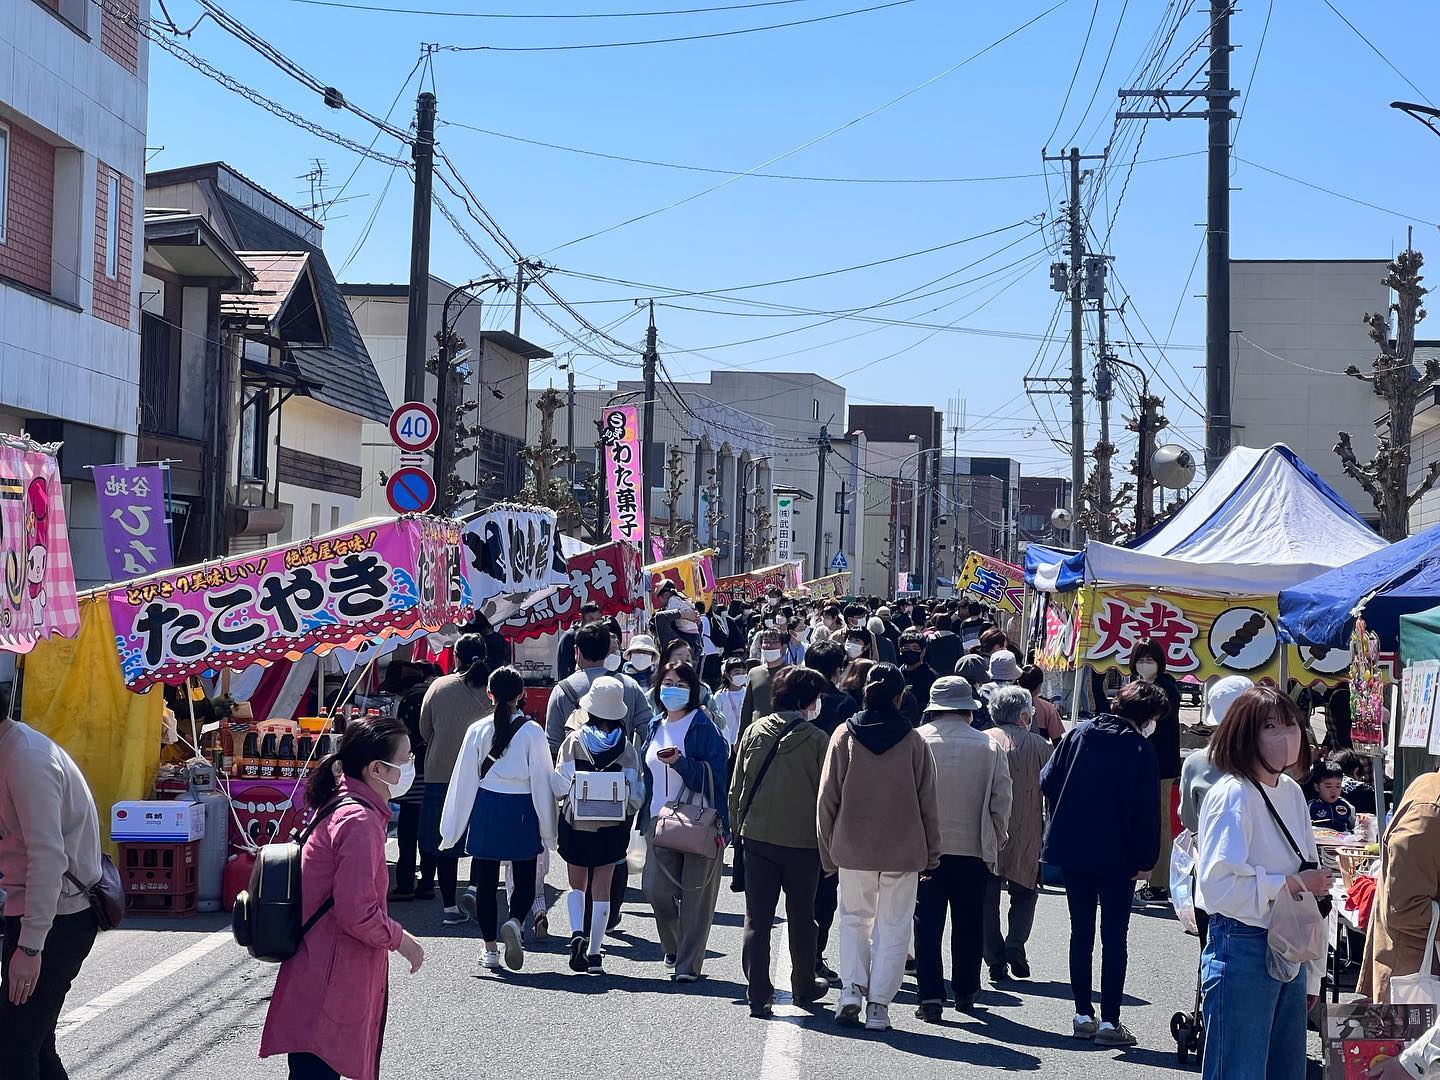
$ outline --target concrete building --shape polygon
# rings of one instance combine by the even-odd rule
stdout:
[[[149,0],[115,0],[102,6],[87,0],[0,0],[0,430],[27,431],[39,440],[64,442],[58,462],[67,493],[67,513],[75,575],[82,587],[108,581],[94,489],[87,465],[135,462],[140,356],[138,255],[143,245],[143,212],[137,193],[143,188],[149,52],[136,26],[149,18]]]
[[[941,500],[933,497],[938,486],[943,447],[942,436],[943,414],[928,406],[852,405],[849,415],[849,429],[864,432],[866,452],[863,529],[866,558],[861,570],[861,591],[875,595],[893,594],[900,571],[911,575],[912,588],[933,592],[932,583],[926,583],[928,561],[924,547],[928,534],[938,543]],[[934,527],[927,533],[926,516]],[[935,561],[938,571],[944,560]]]
[[[1021,552],[1028,543],[1051,544],[1064,541],[1065,533],[1058,533],[1049,522],[1054,509],[1071,508],[1071,482],[1069,478],[1053,477],[1025,477],[1020,479],[1017,521],[1017,547]]]
[[[552,353],[503,330],[482,330],[483,299],[477,294],[459,294],[450,304],[450,323],[472,354],[465,368],[464,400],[473,407],[466,415],[466,423],[477,428],[476,453],[458,465],[457,472],[477,489],[475,500],[456,508],[465,511],[513,496],[523,487],[522,464],[517,455],[526,442],[527,408],[526,392],[530,361],[552,357]],[[396,405],[403,400],[407,324],[409,308],[407,284],[341,284],[341,290],[388,397]],[[398,449],[391,443],[387,423],[367,422],[362,432],[362,494],[357,505],[363,516],[392,514],[379,475],[392,473],[400,464]],[[445,300],[455,287],[432,275],[430,280],[426,342],[434,353]],[[427,372],[425,401],[434,406],[437,379]]]
[[[359,518],[363,487],[360,449],[364,422],[386,422],[392,407],[322,250],[323,226],[221,162],[151,173],[146,179],[146,205],[202,220],[239,258],[254,279],[250,290],[223,294],[220,306],[221,326],[240,340],[239,348],[225,359],[226,370],[212,373],[224,387],[229,407],[215,421],[226,423],[229,550],[237,553],[330,530]]]
[[[941,488],[941,518],[937,525],[940,550],[939,576],[951,581],[957,576],[969,551],[974,550],[993,557],[1003,550],[1003,482],[996,477],[982,474],[974,476],[959,470],[957,459],[946,455],[942,457],[940,480]]]
[[[1361,260],[1231,260],[1231,361],[1233,438],[1236,445],[1263,447],[1281,441],[1289,446],[1361,514],[1374,521],[1374,505],[1361,487],[1345,474],[1333,449],[1339,431],[1350,432],[1358,458],[1368,461],[1375,449],[1374,422],[1384,405],[1364,383],[1341,374],[1349,364],[1367,370],[1377,351],[1361,319],[1366,313],[1386,311],[1390,298],[1384,283],[1386,259]]]

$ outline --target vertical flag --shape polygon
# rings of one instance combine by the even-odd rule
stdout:
[[[781,562],[789,562],[792,558],[794,514],[794,496],[778,495],[777,500],[776,529],[777,547],[777,559]]]
[[[105,465],[93,469],[99,505],[101,530],[109,569],[113,579],[117,581],[140,577],[172,567],[173,563],[166,513],[163,467],[156,465],[135,466]]]
[[[604,452],[611,531],[613,537],[637,544],[644,533],[644,464],[641,458],[637,407],[632,404],[606,407],[602,413],[600,440]]]

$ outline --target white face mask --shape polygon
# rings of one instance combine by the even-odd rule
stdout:
[[[1140,733],[1144,738],[1148,739],[1152,737],[1157,727],[1157,721],[1153,719],[1144,724],[1140,729]]]
[[[650,670],[654,663],[654,659],[650,654],[642,652],[638,652],[630,655],[629,662],[634,669],[641,672]]]
[[[1262,764],[1269,770],[1279,772],[1288,768],[1299,759],[1303,735],[1298,727],[1287,725],[1282,726],[1262,728],[1259,734],[1258,748]]]
[[[397,800],[408,792],[413,784],[416,774],[416,768],[412,759],[402,764],[388,762],[384,763],[398,769],[400,774],[398,780],[391,782],[382,780],[388,791],[390,800]]]
[[[782,650],[778,648],[762,649],[760,654],[763,662],[767,664],[773,663],[781,658],[782,654]]]
[[[1144,682],[1153,682],[1158,675],[1158,666],[1156,662],[1149,660],[1141,660],[1136,665],[1136,673]]]
[[[775,618],[774,622],[776,626],[782,629],[787,628],[789,619],[783,615],[779,615]]]
[[[729,683],[732,688],[740,689],[746,686],[748,679],[745,672],[731,674],[729,677]]]
[[[617,671],[621,665],[621,655],[612,653],[607,655],[602,663],[606,671],[613,672]]]
[[[845,650],[848,656],[853,659],[859,657],[862,653],[864,648],[862,644],[857,642],[847,642],[845,645]]]
[[[822,703],[818,698],[814,704],[803,713],[805,719],[812,722],[819,718],[822,708]]]

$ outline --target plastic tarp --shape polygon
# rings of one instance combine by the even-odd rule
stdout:
[[[1348,648],[1355,609],[1363,600],[1366,626],[1377,635],[1382,649],[1395,649],[1401,632],[1401,617],[1424,612],[1440,604],[1440,526],[1436,526],[1279,593],[1279,613],[1282,633],[1298,643]],[[1412,657],[1402,652],[1408,662]]]
[[[114,630],[108,603],[103,594],[80,600],[80,627],[74,640],[52,637],[38,642],[25,661],[22,717],[26,723],[49,736],[69,753],[84,774],[103,822],[115,801],[148,799],[159,764],[164,703],[161,689],[138,694],[128,691],[116,654]]]
[[[1289,448],[1280,443],[1265,449],[1235,448],[1183,508],[1131,548],[1091,541],[1081,553],[1069,554],[1032,546],[1026,553],[1026,584],[1049,591],[1063,591],[1084,582],[1150,586],[1188,592],[1209,593],[1273,594],[1386,547],[1384,542],[1353,509]]]

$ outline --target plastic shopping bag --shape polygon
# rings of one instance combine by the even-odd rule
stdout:
[[[1426,950],[1421,962],[1420,970],[1413,974],[1401,975],[1392,974],[1389,983],[1391,1004],[1440,1005],[1440,977],[1436,973],[1435,957],[1440,951],[1440,943],[1436,943],[1436,932],[1440,925],[1440,905],[1432,901],[1432,916],[1428,939],[1430,946]]]
[[[1190,830],[1185,830],[1175,837],[1170,864],[1170,885],[1171,901],[1179,921],[1188,933],[1198,934],[1198,924],[1195,905],[1194,856],[1194,840]]]
[[[1282,888],[1272,907],[1268,938],[1267,968],[1273,979],[1287,983],[1293,980],[1307,963],[1322,959],[1327,956],[1326,919],[1321,915],[1313,893],[1304,892],[1297,898],[1286,888]]]

